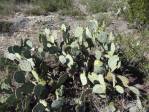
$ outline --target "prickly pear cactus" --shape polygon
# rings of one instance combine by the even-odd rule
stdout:
[[[44,112],[58,111],[63,110],[64,107],[68,102],[69,95],[72,94],[70,88],[76,87],[76,91],[78,91],[77,88],[81,88],[78,93],[73,103],[72,102],[73,106],[76,106],[76,109],[81,108],[85,101],[85,99],[89,94],[96,95],[101,99],[105,99],[109,97],[113,100],[115,99],[110,94],[123,95],[127,92],[126,90],[132,91],[136,96],[137,98],[141,97],[138,89],[131,85],[130,87],[128,78],[119,74],[115,74],[115,71],[121,68],[121,61],[117,52],[117,47],[114,43],[114,37],[112,33],[108,33],[104,31],[105,28],[104,23],[101,27],[96,20],[90,20],[86,28],[81,27],[77,27],[72,37],[69,32],[70,28],[63,24],[60,30],[62,33],[62,41],[59,41],[56,32],[53,32],[46,28],[43,33],[40,34],[39,39],[41,43],[39,47],[35,48],[32,43],[29,39],[22,41],[20,46],[13,46],[8,48],[9,53],[6,54],[6,58],[12,61],[18,65],[18,71],[15,72],[13,79],[15,82],[15,86],[14,91],[7,87],[11,91],[10,95],[15,95],[16,109],[17,107],[18,111],[23,110],[23,111]],[[7,102],[8,96],[7,94],[6,97],[2,97],[1,103]],[[24,104],[26,106],[19,106]],[[23,104],[21,102],[25,102]]]

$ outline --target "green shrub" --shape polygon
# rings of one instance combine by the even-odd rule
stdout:
[[[129,7],[129,11],[128,18],[129,20],[134,22],[135,21],[147,23],[149,22],[149,11],[148,13],[149,7],[149,1],[147,0],[128,0]]]
[[[145,55],[148,54],[148,50],[149,48],[148,44],[149,38],[149,31],[147,30],[143,30],[145,31],[141,31],[137,34],[127,36],[121,35],[120,35],[116,38],[117,44],[118,42],[121,46],[122,50],[124,54],[123,53],[123,57],[129,61],[130,62],[134,62],[136,64],[137,68],[141,68],[145,74],[148,74],[149,70],[149,57]]]

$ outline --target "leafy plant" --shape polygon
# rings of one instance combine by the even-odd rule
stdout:
[[[86,28],[81,27],[77,27],[74,32],[74,36],[71,36],[69,32],[70,28],[62,24],[61,30],[63,34],[61,42],[56,33],[51,31],[47,28],[39,37],[39,41],[41,42],[41,46],[35,48],[30,40],[22,40],[20,46],[12,46],[8,48],[8,52],[6,55],[6,57],[18,65],[18,72],[17,70],[13,77],[13,80],[8,83],[2,82],[1,90],[7,90],[7,92],[4,92],[6,96],[2,96],[1,103],[5,106],[7,104],[12,106],[17,111],[27,111],[31,110],[34,112],[41,111],[39,112],[48,111],[64,111],[69,110],[66,105],[68,105],[75,111],[85,111],[85,102],[87,101],[87,97],[91,95],[95,95],[99,98],[104,100],[109,98],[108,102],[108,109],[112,109],[115,110],[115,108],[120,109],[113,105],[114,97],[116,95],[121,95],[134,94],[136,98],[140,105],[141,105],[140,97],[141,95],[139,90],[133,85],[129,83],[129,79],[124,75],[120,72],[115,71],[122,69],[121,62],[119,57],[117,53],[117,48],[113,42],[114,38],[112,33],[109,34],[104,31],[104,24],[100,28],[96,20],[90,20]],[[13,97],[13,104],[9,104],[9,99]],[[70,106],[70,96],[72,96],[73,101]],[[140,106],[136,108],[142,109],[144,107]],[[76,92],[71,92],[74,87]]]

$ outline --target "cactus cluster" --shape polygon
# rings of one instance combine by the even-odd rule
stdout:
[[[117,47],[114,42],[114,37],[112,33],[106,33],[104,23],[101,27],[96,20],[90,20],[85,28],[81,27],[77,27],[73,34],[74,35],[70,35],[70,27],[68,27],[63,24],[60,30],[62,33],[62,37],[58,37],[57,32],[46,29],[40,34],[39,39],[40,43],[41,43],[39,47],[33,47],[33,43],[28,39],[22,40],[20,46],[16,45],[8,48],[8,53],[5,54],[6,58],[12,61],[18,65],[18,68],[13,77],[9,83],[4,81],[1,85],[1,89],[6,90],[7,94],[2,98],[1,103],[6,103],[15,106],[16,111],[26,112],[32,110],[32,112],[40,112],[63,111],[64,107],[68,102],[68,97],[70,94],[66,92],[68,92],[70,88],[76,88],[76,90],[80,88],[78,95],[74,98],[73,109],[75,106],[75,111],[82,111],[81,109],[84,104],[86,96],[89,96],[89,94],[93,94],[102,99],[108,98],[113,94],[119,95],[123,95],[129,92],[135,95],[137,100],[138,106],[136,107],[140,109],[142,108],[140,100],[141,95],[139,90],[134,86],[129,84],[129,79],[124,75],[116,73],[117,70],[122,69],[121,65],[121,61],[119,55],[117,51]],[[109,98],[109,111],[115,112],[115,108],[113,104]],[[14,102],[11,104],[8,103]]]

